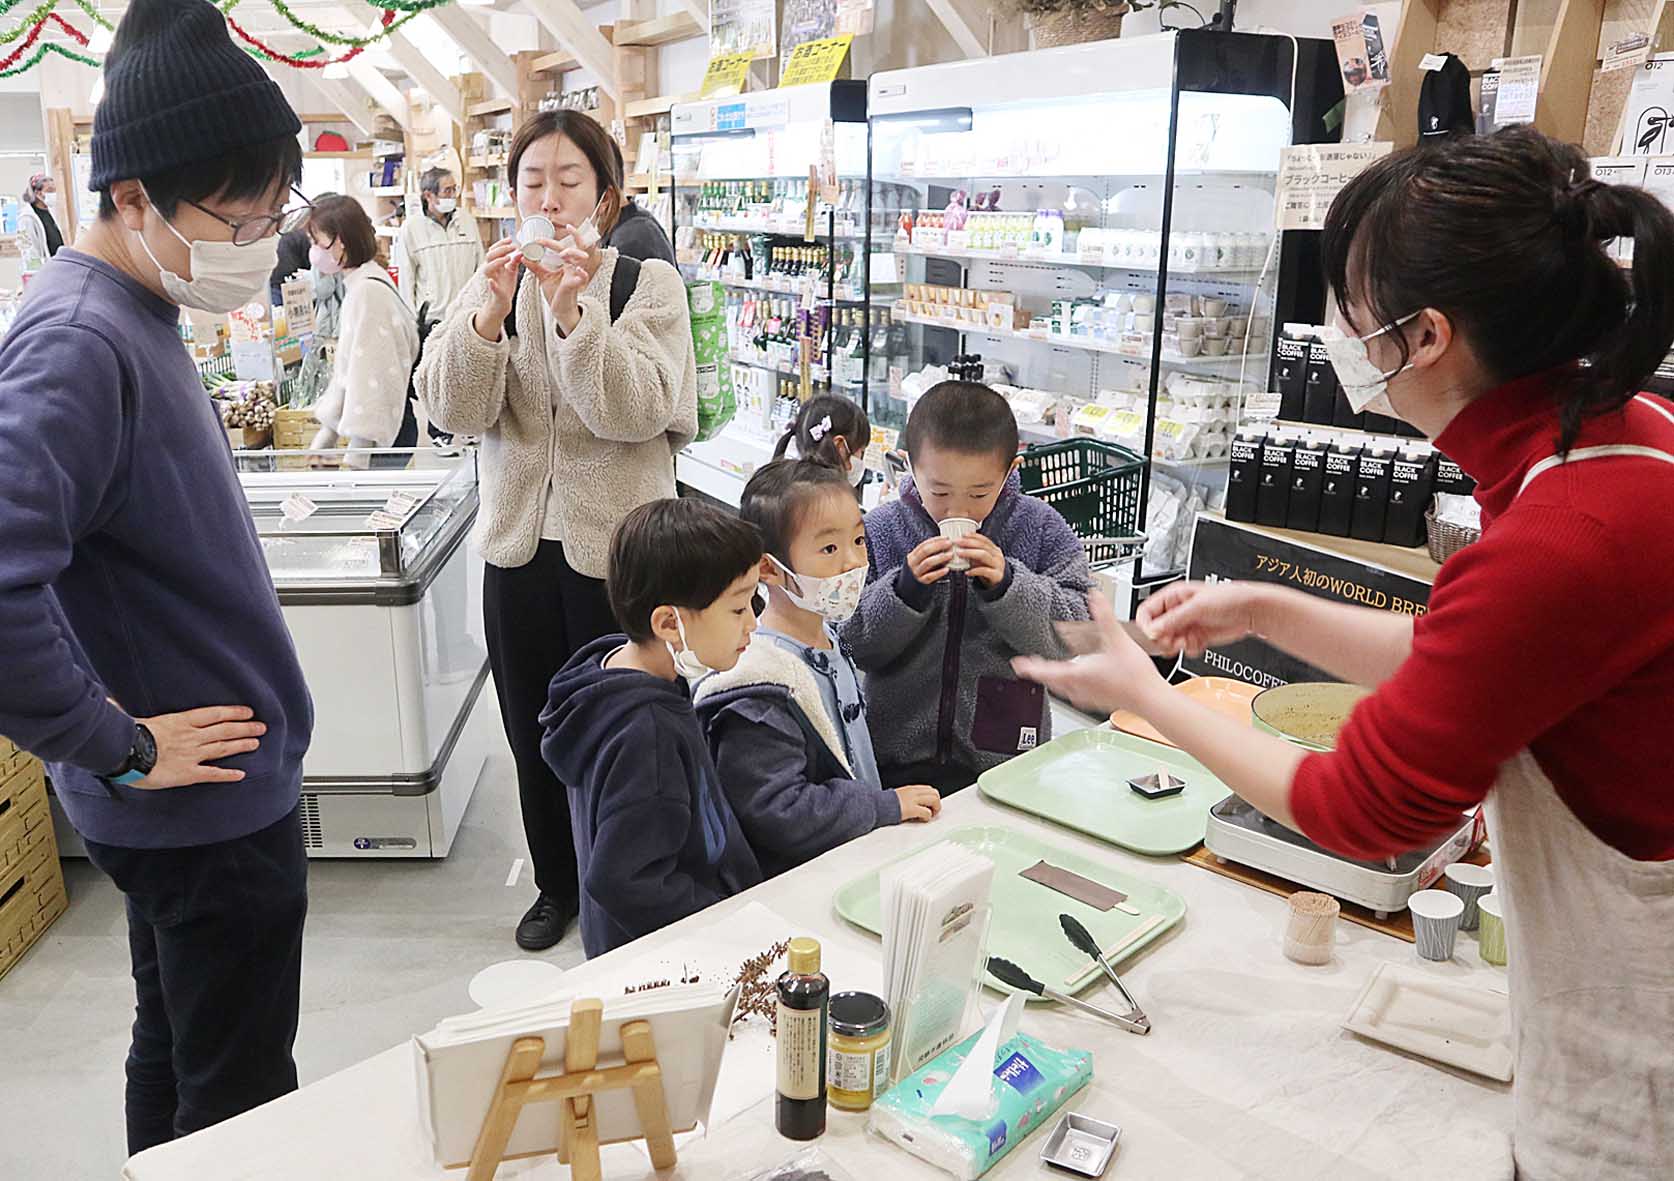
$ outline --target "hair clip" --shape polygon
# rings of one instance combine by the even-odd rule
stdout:
[[[820,441],[824,435],[832,430],[832,421],[828,414],[819,422],[810,427],[809,434],[811,439],[816,443]]]

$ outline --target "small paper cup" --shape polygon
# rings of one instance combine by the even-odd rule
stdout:
[[[1182,340],[1201,338],[1204,334],[1205,322],[1200,318],[1182,315],[1178,318],[1177,329]]]
[[[1460,930],[1470,931],[1477,929],[1479,900],[1494,888],[1494,875],[1491,868],[1459,861],[1447,867],[1443,877],[1443,888],[1460,897],[1465,904],[1460,923]]]
[[[1417,954],[1425,960],[1443,962],[1451,959],[1460,921],[1464,911],[1464,902],[1456,895],[1443,890],[1431,889],[1417,892],[1409,898],[1408,905],[1414,929]]]
[[[516,239],[521,248],[521,253],[526,260],[538,262],[544,256],[545,248],[540,244],[539,239],[553,239],[556,233],[554,224],[546,216],[534,215],[524,220],[520,225]]]
[[[1197,357],[1202,350],[1205,341],[1201,338],[1189,338],[1182,337],[1179,342],[1179,353],[1185,357]]]
[[[1484,963],[1505,967],[1508,960],[1508,948],[1500,899],[1496,893],[1489,893],[1478,900],[1477,905],[1479,916],[1479,951]]]
[[[956,543],[961,538],[974,532],[980,527],[978,522],[968,518],[948,518],[939,523],[940,535]],[[969,562],[956,556],[949,562],[948,569],[961,571],[969,569]]]
[[[1289,916],[1283,946],[1285,956],[1295,962],[1310,965],[1321,965],[1329,962],[1332,957],[1340,905],[1336,899],[1321,893],[1302,891],[1289,896]]]
[[[1133,310],[1137,313],[1154,313],[1156,304],[1154,295],[1145,294],[1136,294],[1133,298]]]
[[[1133,325],[1133,331],[1148,334],[1154,331],[1155,325],[1155,315],[1150,312],[1142,312],[1136,310],[1132,317]]]
[[[1226,314],[1227,303],[1225,299],[1213,297],[1204,297],[1201,301],[1203,315],[1211,317],[1220,317]]]

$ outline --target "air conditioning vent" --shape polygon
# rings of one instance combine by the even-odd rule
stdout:
[[[304,792],[300,798],[300,815],[306,850],[323,850],[324,842],[317,794]]]

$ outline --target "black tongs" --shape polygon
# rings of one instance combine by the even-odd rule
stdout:
[[[1067,938],[1078,949],[1089,955],[1104,972],[1129,1007],[1129,1018],[1135,1025],[1144,1027],[1135,1032],[1147,1033],[1150,1029],[1150,1022],[1100,949],[1094,937],[1079,921],[1069,914],[1060,914],[1060,924]]]
[[[1078,1008],[1133,1033],[1144,1034],[1150,1030],[1148,1021],[1139,1013],[1137,1021],[1130,1017],[1122,1016],[1054,990],[1029,976],[1023,969],[1011,961],[997,957],[989,957],[986,970],[997,979],[1013,988]]]

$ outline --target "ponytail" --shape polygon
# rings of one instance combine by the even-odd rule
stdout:
[[[1550,373],[1561,399],[1560,454],[1572,448],[1586,420],[1623,407],[1662,361],[1674,339],[1674,215],[1647,191],[1595,182],[1581,150],[1517,125],[1490,136],[1467,136],[1385,157],[1352,179],[1330,206],[1321,240],[1327,278],[1345,315],[1351,300],[1363,304],[1373,326],[1390,323],[1420,308],[1435,308],[1454,321],[1490,378],[1500,384],[1531,373]],[[1630,277],[1608,254],[1604,244],[1617,237],[1634,241],[1634,263]],[[1398,333],[1393,338],[1404,352],[1407,343]]]

